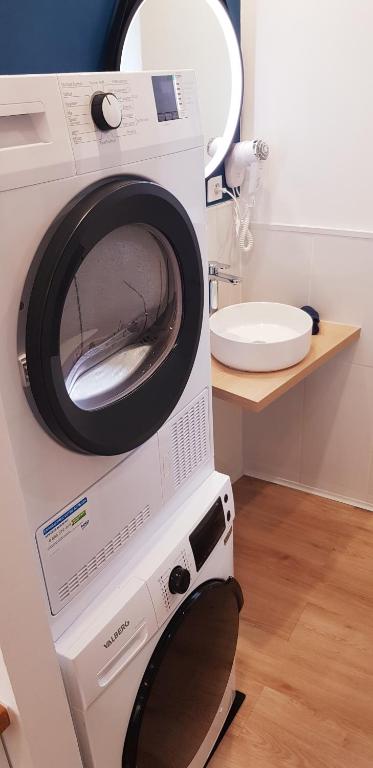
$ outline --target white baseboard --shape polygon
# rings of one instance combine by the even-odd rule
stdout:
[[[363,509],[370,512],[373,512],[373,505],[365,501],[352,498],[338,494],[334,494],[328,491],[298,483],[279,477],[268,474],[249,471],[245,471],[244,476],[251,477],[279,485],[302,491],[310,494]]]

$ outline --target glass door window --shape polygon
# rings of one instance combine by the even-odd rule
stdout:
[[[139,387],[162,363],[175,345],[180,329],[182,313],[182,292],[180,271],[173,249],[160,232],[144,225],[124,225],[105,236],[92,250],[76,272],[66,298],[61,321],[60,338],[61,365],[68,394],[75,404],[83,410],[93,410],[107,406]]]
[[[203,742],[217,713],[225,692],[233,666],[238,636],[239,614],[243,601],[241,589],[233,578],[226,581],[212,580],[197,588],[182,605],[166,629],[151,659],[137,696],[123,752],[122,768],[188,768]]]

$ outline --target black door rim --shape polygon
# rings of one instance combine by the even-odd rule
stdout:
[[[37,267],[28,300],[21,304],[21,312],[27,312],[25,327],[25,352],[32,399],[47,429],[59,442],[76,451],[101,455],[123,454],[141,445],[161,427],[176,406],[188,381],[198,349],[202,324],[204,296],[203,272],[199,244],[192,222],[180,202],[167,190],[155,183],[142,178],[123,175],[105,179],[87,190],[64,209],[44,237],[36,257]],[[95,411],[85,411],[77,407],[67,393],[61,366],[59,350],[61,318],[66,297],[76,271],[94,246],[108,233],[125,224],[142,224],[158,230],[169,242],[176,256],[181,276],[183,303],[181,325],[175,345],[162,363],[141,386],[114,403]]]
[[[195,605],[202,595],[209,591],[219,589],[230,590],[234,595],[237,602],[237,611],[239,615],[244,603],[244,599],[241,587],[235,578],[231,577],[226,580],[219,578],[207,580],[193,590],[180,606],[166,627],[152,655],[142,679],[133,707],[125,739],[122,757],[122,768],[136,768],[138,747],[141,727],[144,714],[158,671],[177,632],[180,628],[185,618],[193,609]]]

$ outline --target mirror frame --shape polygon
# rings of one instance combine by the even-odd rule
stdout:
[[[138,9],[145,0],[117,0],[108,39],[106,60],[105,61],[105,69],[109,71],[119,71],[124,41],[133,18]],[[240,141],[240,123],[244,89],[244,71],[241,48],[240,44],[241,40],[241,0],[218,0],[224,8],[230,18],[237,40],[240,57],[242,76],[242,83],[241,106],[235,131],[233,135],[231,145],[236,142]],[[209,178],[217,176],[222,176],[223,180],[223,186],[226,186],[224,162],[224,157],[221,162],[209,176],[205,177],[206,185],[206,202],[207,200],[207,185]],[[226,195],[221,200],[206,204],[209,205],[216,205],[223,201],[231,199]]]

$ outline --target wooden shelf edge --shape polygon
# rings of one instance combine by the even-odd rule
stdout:
[[[341,351],[349,346],[361,336],[361,328],[356,326],[347,326],[341,323],[323,322],[322,327],[327,330],[337,327],[344,329],[345,335],[323,353],[319,354],[312,349],[306,359],[292,368],[288,369],[288,376],[281,381],[274,384],[273,389],[263,396],[256,397],[253,393],[256,374],[247,373],[228,368],[214,360],[214,365],[219,365],[219,374],[227,374],[227,380],[235,381],[233,385],[229,385],[225,388],[221,385],[214,384],[214,376],[213,374],[212,392],[214,396],[224,401],[233,403],[251,412],[258,413],[262,411],[269,405],[325,364]],[[235,391],[235,384],[243,381],[246,376],[248,383],[248,394]],[[272,374],[258,374],[266,377]],[[279,374],[283,375],[286,372],[274,372]],[[252,389],[251,394],[249,391],[251,383]]]
[[[218,387],[212,385],[212,395],[220,400],[234,404],[252,412],[261,412],[266,406],[261,403],[255,403],[254,401],[250,401],[244,397]]]
[[[10,725],[10,718],[9,714],[7,710],[4,706],[0,704],[0,736]]]

